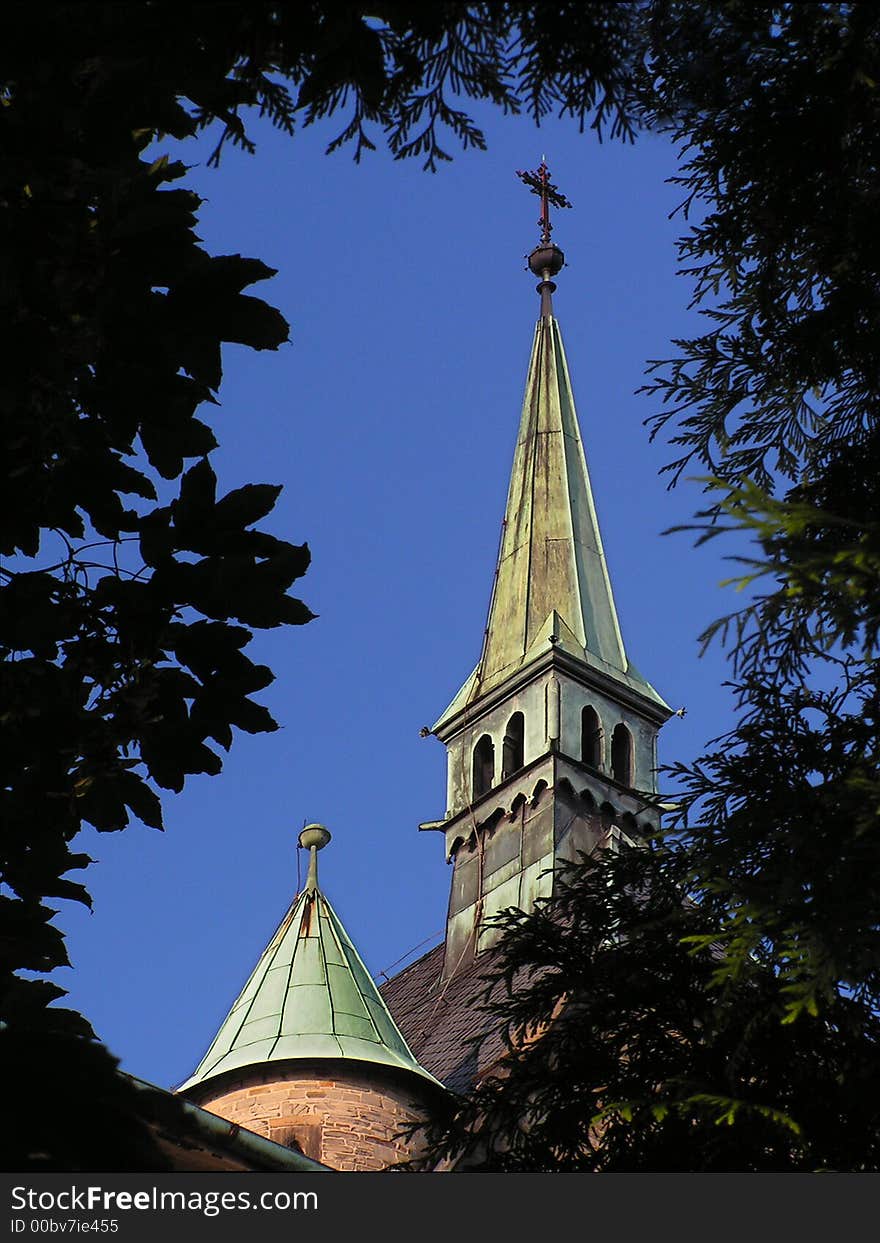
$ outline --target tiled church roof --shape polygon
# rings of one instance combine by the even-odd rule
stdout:
[[[380,993],[412,1052],[422,1067],[455,1092],[464,1092],[504,1054],[505,1047],[496,1019],[481,1008],[486,992],[485,976],[490,963],[485,955],[462,968],[446,981],[441,980],[445,946],[440,944],[381,986]]]

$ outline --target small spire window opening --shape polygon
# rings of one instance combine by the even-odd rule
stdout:
[[[602,766],[602,758],[604,736],[600,720],[596,711],[592,706],[586,706],[582,709],[581,718],[581,762],[599,770]]]
[[[627,812],[621,817],[619,826],[624,844],[631,845],[635,845],[639,835],[638,825],[635,818],[631,813]]]
[[[495,761],[494,746],[490,736],[486,733],[478,740],[473,753],[473,779],[472,786],[474,799],[478,799],[490,790],[494,782],[495,774]]]
[[[270,1137],[273,1141],[281,1144],[293,1152],[297,1152],[318,1161],[321,1160],[322,1127],[320,1122],[311,1121],[306,1123],[301,1123],[294,1128],[286,1128],[278,1129],[270,1127]]]
[[[633,742],[631,734],[625,725],[619,723],[613,731],[611,743],[612,757],[612,776],[620,783],[627,786],[633,786]]]
[[[524,766],[524,715],[520,712],[516,712],[508,721],[503,741],[502,760],[502,779],[508,778]]]

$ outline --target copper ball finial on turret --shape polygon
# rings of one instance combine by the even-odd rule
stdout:
[[[303,828],[299,835],[299,845],[306,850],[314,846],[318,851],[331,841],[331,835],[325,826],[315,823],[311,823]]]
[[[298,843],[301,848],[309,850],[310,856],[306,889],[312,892],[317,891],[317,852],[325,847],[331,839],[331,834],[323,825],[312,823],[303,828],[299,835]]]

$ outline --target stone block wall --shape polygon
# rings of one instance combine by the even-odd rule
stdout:
[[[186,1095],[204,1109],[285,1146],[296,1146],[306,1155],[335,1169],[349,1171],[377,1171],[412,1157],[414,1145],[396,1137],[402,1127],[423,1117],[423,1103],[415,1076],[411,1089],[405,1078],[365,1064],[328,1063],[320,1064],[247,1068],[238,1076],[223,1077],[216,1086],[209,1083]]]

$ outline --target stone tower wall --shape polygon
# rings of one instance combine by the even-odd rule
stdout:
[[[396,1137],[401,1128],[424,1117],[424,1097],[419,1095],[416,1078],[411,1089],[406,1078],[361,1063],[354,1066],[341,1062],[303,1066],[266,1065],[262,1068],[245,1068],[241,1073],[188,1092],[186,1096],[205,1109],[284,1146],[297,1145],[308,1156],[340,1171],[377,1171],[414,1156],[415,1144]]]

